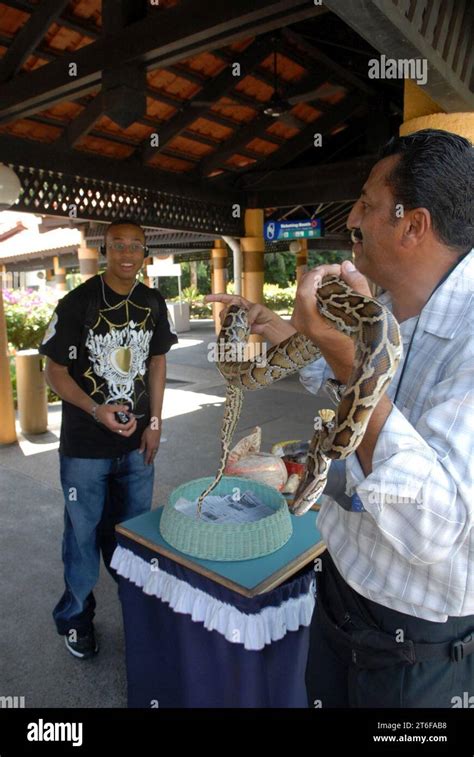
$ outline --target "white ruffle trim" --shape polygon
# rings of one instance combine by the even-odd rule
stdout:
[[[312,580],[307,593],[295,598],[290,598],[277,607],[269,606],[254,614],[248,614],[238,610],[230,604],[221,601],[160,569],[157,564],[151,564],[127,549],[117,545],[111,564],[118,574],[127,579],[143,590],[145,594],[154,596],[167,603],[174,612],[189,615],[194,622],[202,622],[208,631],[215,630],[226,638],[229,642],[242,644],[245,649],[255,651],[263,649],[265,645],[280,640],[290,631],[296,631],[301,627],[310,625],[315,602],[315,580]]]

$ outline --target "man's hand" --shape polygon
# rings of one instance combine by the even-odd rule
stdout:
[[[220,302],[228,306],[219,313],[220,319],[222,324],[227,313],[228,308],[233,305],[245,308],[248,312],[247,318],[251,329],[251,333],[259,334],[263,334],[266,325],[275,320],[275,314],[268,308],[261,304],[255,304],[240,295],[223,294],[210,294],[205,296],[204,301],[207,303]]]
[[[152,464],[159,448],[161,435],[161,427],[158,429],[152,429],[149,425],[143,432],[139,449],[139,452],[144,453],[145,457],[144,459],[146,464]]]
[[[323,277],[329,275],[341,276],[341,266],[337,264],[329,265],[330,264],[316,267],[305,274],[301,279],[296,292],[295,305],[290,322],[298,332],[303,334],[319,345],[319,341],[331,340],[334,336],[334,327],[320,315],[316,303],[316,294]]]
[[[366,279],[361,275],[350,261],[344,261],[342,265],[333,264],[319,266],[304,275],[297,289],[294,312],[291,319],[291,323],[297,331],[305,335],[319,347],[322,354],[332,369],[337,379],[343,383],[347,383],[353,367],[355,352],[354,345],[351,338],[343,334],[333,326],[318,312],[315,296],[324,276],[331,275],[339,276],[355,291],[366,296],[372,296]]]
[[[228,307],[235,305],[245,308],[248,311],[247,316],[250,329],[252,334],[259,334],[273,343],[278,343],[285,340],[289,336],[294,333],[295,329],[271,310],[262,304],[254,303],[239,295],[234,295],[222,293],[206,295],[205,302],[220,302],[226,305],[226,309],[221,311],[219,315],[222,324],[226,316]]]
[[[128,437],[132,435],[135,431],[137,426],[137,422],[133,414],[131,414],[128,406],[123,404],[102,404],[97,407],[95,413],[96,419],[112,432],[120,434],[121,436]],[[120,411],[126,413],[131,418],[128,422],[124,424],[118,422],[115,417],[115,413]]]

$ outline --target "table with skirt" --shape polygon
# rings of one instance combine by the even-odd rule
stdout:
[[[161,508],[117,526],[117,546],[111,563],[118,576],[125,631],[128,706],[134,708],[295,708],[308,706],[305,684],[305,670],[308,652],[310,624],[315,602],[315,558],[325,549],[316,528],[314,512],[294,520],[297,525],[284,554],[235,563],[210,563],[184,555],[166,544],[159,534]],[[229,578],[243,573],[248,576],[269,576],[252,592]],[[268,585],[269,589],[260,594],[263,585]]]

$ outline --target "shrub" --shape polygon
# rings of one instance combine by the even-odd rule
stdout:
[[[264,301],[267,307],[281,314],[291,314],[292,312],[296,293],[296,283],[285,288],[282,288],[277,285],[264,283]],[[190,318],[212,318],[212,308],[211,304],[204,303],[204,294],[200,293],[193,287],[188,287],[182,290],[182,298],[188,302],[190,306]],[[234,294],[235,290],[235,285],[234,281],[230,281],[227,285],[227,294]],[[171,302],[179,301],[179,297],[169,298]]]
[[[196,288],[190,286],[182,290],[182,300],[189,302],[190,314],[190,318],[200,319],[201,318],[212,318],[212,308],[211,304],[204,303],[204,294],[200,293]],[[175,302],[179,301],[179,296],[177,297],[168,298],[170,302]]]
[[[3,293],[5,313],[7,328],[8,350],[10,361],[10,374],[15,405],[17,404],[17,396],[15,362],[15,356],[18,351],[26,349],[38,349],[59,297],[64,293],[51,289],[47,289],[38,291],[30,289],[4,289]],[[48,401],[55,401],[59,399],[55,393],[48,388]]]
[[[51,317],[60,295],[57,291],[50,289],[39,291],[28,289],[18,289],[14,290],[4,289],[3,293],[8,339],[16,351],[25,349],[38,348]]]
[[[264,298],[265,304],[271,309],[283,313],[292,313],[296,294],[296,285],[291,285],[285,288],[282,288],[273,284],[264,284]]]

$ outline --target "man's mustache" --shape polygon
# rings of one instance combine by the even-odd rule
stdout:
[[[360,242],[363,240],[362,231],[358,228],[355,228],[351,229],[351,239],[353,243]]]

